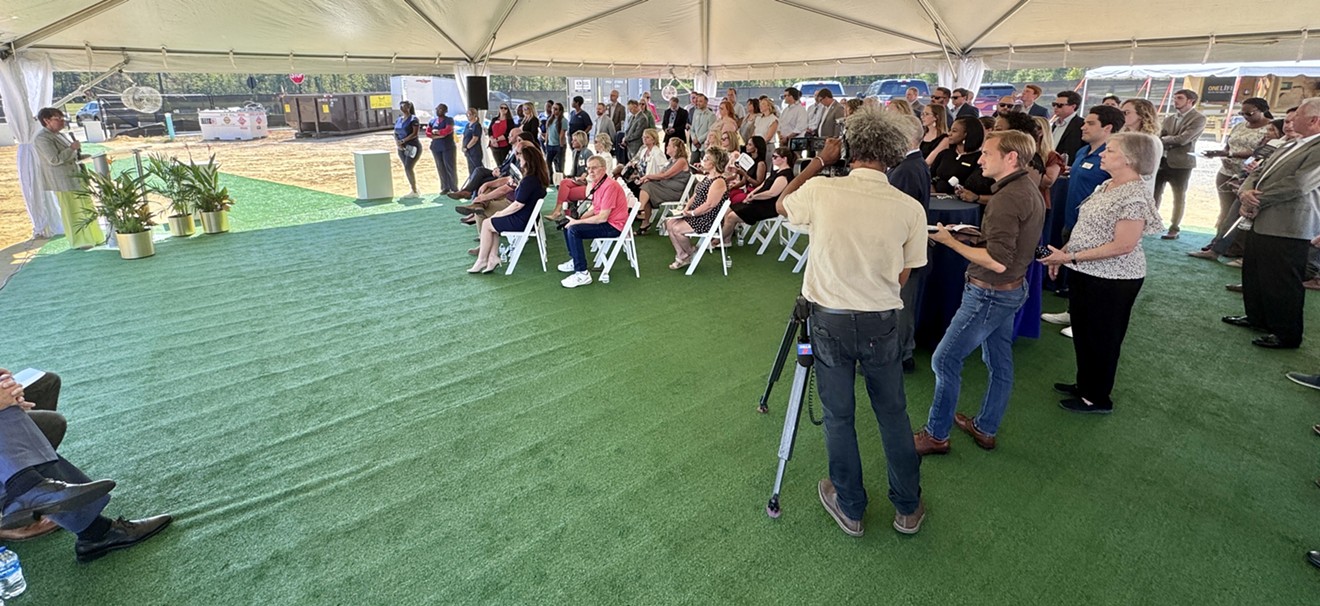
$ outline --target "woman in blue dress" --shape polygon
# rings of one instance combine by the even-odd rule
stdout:
[[[426,131],[430,141],[430,149],[436,164],[441,186],[441,195],[458,190],[456,170],[456,151],[453,137],[455,132],[455,124],[453,119],[447,115],[448,109],[447,105],[442,103],[435,108],[435,117],[428,123]]]
[[[395,121],[394,132],[399,157],[402,163],[410,188],[409,197],[418,197],[414,167],[420,155],[421,147],[420,138],[420,121],[416,118],[413,104],[408,101],[402,101],[399,107],[402,116]]]
[[[500,232],[518,232],[526,228],[529,221],[542,219],[533,215],[538,202],[545,198],[551,180],[543,154],[534,144],[522,145],[516,153],[523,177],[514,192],[513,200],[508,207],[494,214],[481,224],[480,239],[476,261],[467,273],[491,273],[500,265],[499,248]]]
[[[468,180],[476,170],[484,165],[481,143],[482,125],[475,108],[468,108],[467,113],[468,123],[464,130],[462,146],[469,170]]]

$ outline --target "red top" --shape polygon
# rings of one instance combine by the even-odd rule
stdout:
[[[491,147],[500,148],[509,147],[510,145],[507,135],[509,130],[510,124],[508,120],[504,119],[497,119],[492,121],[490,127]]]

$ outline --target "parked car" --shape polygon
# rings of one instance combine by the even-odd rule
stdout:
[[[815,103],[814,97],[817,91],[823,88],[828,88],[836,99],[841,99],[845,97],[844,89],[840,82],[836,81],[802,81],[794,84],[794,88],[800,90],[802,94],[801,103],[805,106],[809,107]]]
[[[1004,96],[1009,96],[1018,97],[1018,92],[1012,84],[1004,83],[994,83],[981,86],[973,102],[981,115],[992,115],[996,110],[999,99]]]
[[[488,92],[489,111],[493,111],[498,110],[500,104],[507,104],[516,117],[515,107],[529,101],[525,99],[517,99],[511,98],[507,93],[492,90]]]
[[[908,88],[913,87],[918,89],[919,101],[924,104],[929,102],[930,92],[929,84],[923,80],[915,79],[883,79],[872,82],[861,96],[864,98],[876,96],[881,102],[886,103],[892,98],[904,98]]]

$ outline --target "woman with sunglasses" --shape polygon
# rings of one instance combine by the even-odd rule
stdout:
[[[490,140],[489,144],[497,166],[502,166],[505,162],[511,149],[510,134],[514,127],[512,114],[507,104],[501,104],[496,117],[492,120],[488,130]]]
[[[1216,185],[1220,206],[1220,210],[1216,223],[1216,233],[1208,248],[1213,248],[1225,235],[1237,220],[1237,215],[1229,212],[1237,200],[1237,188],[1230,184],[1244,169],[1244,162],[1251,157],[1255,150],[1270,139],[1270,125],[1273,118],[1267,101],[1261,98],[1254,97],[1243,100],[1240,115],[1245,119],[1231,129],[1222,150],[1208,150],[1203,156],[1221,158],[1221,167],[1216,176]]]
[[[408,101],[402,101],[399,107],[401,115],[396,121],[394,127],[397,151],[404,168],[405,175],[410,187],[408,197],[418,197],[414,167],[420,156],[421,148],[420,138],[421,124],[416,116],[413,104]]]
[[[753,225],[760,221],[775,218],[778,214],[776,208],[777,201],[793,177],[793,166],[795,157],[788,147],[778,147],[771,154],[773,171],[754,192],[744,198],[742,202],[730,205],[730,212],[725,215],[723,231],[725,238],[719,245],[728,246],[738,224]]]

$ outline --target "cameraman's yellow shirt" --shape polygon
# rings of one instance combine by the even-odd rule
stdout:
[[[811,246],[804,278],[802,293],[808,300],[829,308],[859,311],[883,311],[901,309],[899,276],[903,270],[926,265],[928,245],[926,213],[918,202],[889,184],[885,175],[877,170],[860,168],[843,177],[811,179],[783,201],[788,222],[796,228],[810,233]]]

